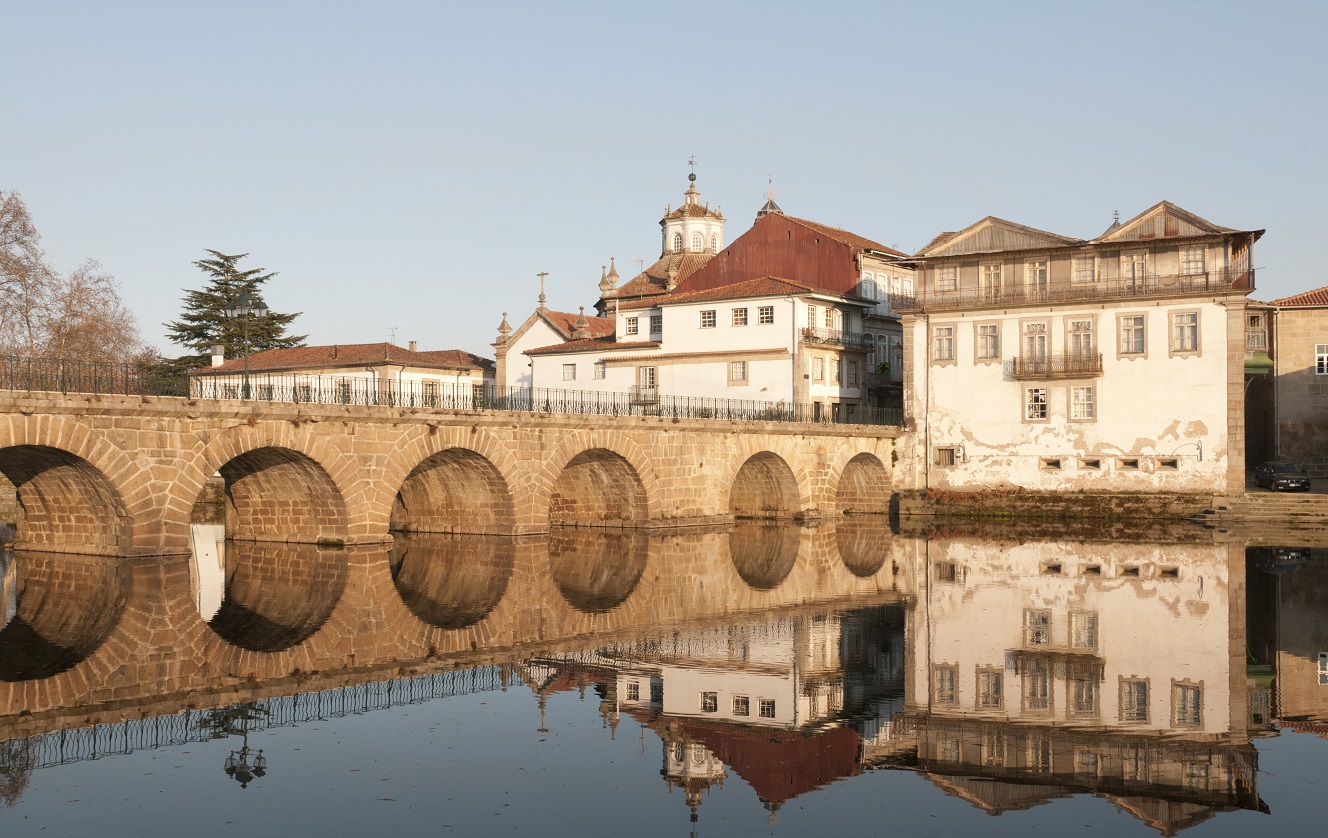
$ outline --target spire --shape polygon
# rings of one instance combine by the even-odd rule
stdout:
[[[768,177],[769,187],[766,193],[767,201],[756,214],[756,218],[758,219],[771,214],[783,214],[782,210],[775,201],[776,193],[773,189],[773,175]]]
[[[602,296],[607,294],[609,290],[613,287],[609,281],[607,275],[606,266],[602,265],[601,278],[598,286]]]
[[[584,306],[581,306],[579,315],[574,323],[574,329],[571,335],[571,340],[582,340],[589,339],[591,336],[588,329],[589,323],[584,314]]]
[[[547,297],[545,293],[545,279],[549,273],[541,271],[537,275],[540,279],[540,289],[538,310],[542,311],[547,309]]]
[[[619,275],[616,269],[616,257],[611,256],[610,268],[609,269],[608,278],[613,281],[615,286],[618,279],[619,279]]]
[[[498,328],[500,342],[505,342],[512,329],[507,319],[507,312],[504,310],[502,320]]]

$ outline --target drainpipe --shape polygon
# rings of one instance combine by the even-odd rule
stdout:
[[[923,315],[924,329],[924,354],[920,362],[924,367],[924,414],[923,418],[924,430],[924,443],[923,447],[924,465],[924,489],[928,489],[930,485],[930,403],[931,399],[930,378],[930,338],[929,315],[925,311]]]

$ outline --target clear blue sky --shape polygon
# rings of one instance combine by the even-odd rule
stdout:
[[[663,206],[680,202],[692,153],[704,199],[723,207],[730,241],[749,227],[772,175],[785,212],[842,227],[912,253],[940,231],[958,229],[989,214],[1085,239],[1165,198],[1221,225],[1269,230],[1256,250],[1261,300],[1328,284],[1317,253],[1324,213],[1328,4],[1196,2],[808,3],[615,3],[53,2],[8,4],[0,74],[7,82],[0,129],[0,188],[22,193],[57,268],[96,258],[117,278],[149,341],[174,356],[160,324],[179,315],[182,292],[204,285],[192,263],[206,248],[253,254],[248,264],[280,272],[267,292],[270,307],[304,313],[295,325],[315,343],[381,342],[395,326],[397,343],[488,353],[504,309],[516,323],[535,305],[539,270],[549,271],[550,305],[566,311],[594,303],[601,265],[616,255],[623,277],[657,257]]]

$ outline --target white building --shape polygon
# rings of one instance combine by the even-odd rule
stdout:
[[[912,486],[958,489],[1009,486],[1043,490],[1100,489],[1183,492],[1240,492],[1244,484],[1243,388],[1246,333],[1246,295],[1253,289],[1252,246],[1263,232],[1222,228],[1165,201],[1091,240],[1075,239],[988,217],[959,232],[941,234],[916,255],[919,293],[904,317],[905,410],[915,436]]]

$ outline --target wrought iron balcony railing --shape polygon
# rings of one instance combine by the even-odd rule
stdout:
[[[928,289],[921,295],[912,296],[891,294],[891,310],[897,312],[946,311],[993,306],[1053,302],[1070,302],[1141,296],[1168,296],[1255,288],[1255,273],[1253,269],[1235,270],[1221,269],[1194,274],[1152,274],[1131,278],[1112,277],[1083,282],[1062,282],[1041,286],[1029,285],[1010,279],[998,289],[965,287],[946,291]]]
[[[1012,358],[1012,377],[1016,379],[1033,379],[1070,378],[1100,375],[1102,371],[1102,354],[1063,354],[1020,357]]]
[[[870,352],[875,348],[875,338],[869,334],[822,328],[807,327],[802,330],[804,344],[813,345],[839,346],[850,350]]]

